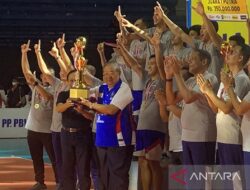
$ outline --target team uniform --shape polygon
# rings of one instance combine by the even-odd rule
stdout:
[[[96,138],[95,143],[97,147],[98,158],[100,162],[101,182],[106,190],[128,190],[129,181],[128,174],[130,167],[132,157],[134,140],[134,132],[135,134],[132,118],[132,114],[131,103],[133,99],[131,91],[128,85],[120,80],[119,80],[113,88],[109,89],[106,83],[94,89],[98,95],[98,103],[106,105],[111,104],[121,109],[114,115],[97,114],[96,125]]]
[[[53,108],[52,121],[50,130],[52,131],[52,141],[55,155],[57,172],[58,176],[58,181],[60,185],[62,182],[62,157],[61,140],[60,136],[62,127],[62,114],[56,111],[56,104],[59,93],[63,91],[68,90],[68,85],[64,82],[57,78],[54,78],[53,80],[53,84],[50,86],[52,87],[54,92],[53,97],[54,102],[53,103]]]
[[[216,117],[217,132],[218,154],[219,164],[222,165],[235,165],[235,166],[243,164],[242,141],[242,135],[240,129],[241,117],[236,115],[232,110],[228,115],[219,110]],[[250,88],[250,82],[248,77],[245,72],[242,70],[234,76],[235,86],[234,90],[238,98],[241,99],[247,94]],[[218,91],[217,96],[225,100],[229,99],[227,92],[224,91],[224,86],[222,82]],[[235,172],[239,170],[236,166],[236,168],[232,170]],[[233,186],[229,183],[224,185]]]
[[[246,189],[249,189],[250,187],[250,181],[247,179],[250,179],[250,110],[243,115],[243,116],[241,124],[241,130],[243,138],[243,149],[244,159],[245,173],[246,185]],[[250,103],[250,90],[247,95],[244,97],[243,101]]]
[[[31,105],[30,109],[25,128],[28,130],[27,138],[30,152],[33,162],[34,169],[35,175],[35,180],[41,184],[44,184],[44,171],[43,150],[44,147],[51,161],[53,169],[55,173],[56,182],[58,182],[56,168],[55,157],[52,142],[52,137],[50,129],[51,124],[52,120],[53,101],[51,99],[50,101],[46,100],[37,92],[36,87],[32,88],[31,86],[32,94]],[[51,94],[53,94],[52,88],[49,86],[43,88]]]
[[[242,152],[242,136],[240,130],[241,117],[237,116],[232,110],[229,114],[224,114],[220,109],[217,114],[216,120],[217,130],[217,137],[219,156],[219,163],[222,164],[235,165],[239,165],[243,163]],[[239,99],[243,99],[243,98],[248,92],[250,88],[250,82],[248,77],[242,69],[234,78],[235,80],[235,86],[234,90]],[[221,83],[217,96],[224,99],[224,100],[228,100],[229,98],[227,94],[228,93],[224,91],[224,85]]]
[[[183,157],[183,163],[186,165],[213,165],[215,160],[215,150],[216,134],[216,130],[215,115],[209,106],[205,98],[202,94],[200,90],[198,85],[197,85],[195,77],[190,77],[186,82],[187,87],[195,92],[200,93],[202,97],[195,101],[190,103],[184,103],[183,109],[181,117],[182,133]],[[206,71],[203,75],[206,79],[210,81],[213,87],[213,89],[217,90],[218,84],[217,78],[212,74]]]
[[[182,151],[183,151],[181,138],[182,130],[181,123],[181,119],[175,115],[174,114],[173,112],[169,112],[168,130],[169,138],[169,151],[171,154],[171,158],[172,164],[181,164],[182,162]],[[182,102],[181,102],[176,105],[181,108],[182,108]]]
[[[144,81],[132,68],[131,72],[132,82],[132,92],[134,100],[133,101],[133,115],[136,117],[138,117],[140,108],[141,107],[143,90],[144,88]],[[147,42],[144,40],[140,40],[136,39],[132,41],[130,45],[130,52],[133,57],[139,59],[144,60],[146,55],[145,53],[146,49]],[[138,121],[138,118],[136,118],[136,121]],[[142,65],[143,67],[145,66],[143,65]]]
[[[161,120],[158,101],[155,98],[154,91],[160,89],[164,89],[164,84],[160,79],[154,80],[149,79],[146,83],[146,86],[143,95],[143,99],[140,111],[138,124],[136,134],[136,151],[134,154],[135,156],[144,157],[149,160],[160,161],[163,148],[166,128],[166,124]]]

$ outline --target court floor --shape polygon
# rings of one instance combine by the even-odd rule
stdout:
[[[27,141],[25,138],[20,138],[18,139],[0,139],[0,190],[26,190],[34,184],[34,177],[32,163],[31,158],[29,152]],[[48,190],[54,190],[55,186],[53,174],[51,166],[50,167],[48,156],[44,151],[44,159],[46,163],[45,172],[46,177],[45,178],[47,186],[48,186]],[[132,162],[130,173],[130,185],[129,190],[137,190],[137,162]]]

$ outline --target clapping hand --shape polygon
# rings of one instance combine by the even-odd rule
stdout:
[[[221,81],[224,85],[224,89],[226,90],[231,86],[234,84],[234,79],[231,73],[227,73],[223,71],[222,70],[220,74],[221,78]]]
[[[211,89],[212,91],[212,86],[209,80],[206,80],[202,74],[198,74],[196,78],[197,83],[200,89],[203,94],[207,94]]]

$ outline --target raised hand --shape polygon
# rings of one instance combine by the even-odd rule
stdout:
[[[220,74],[221,80],[221,81],[224,85],[224,89],[226,90],[231,86],[234,84],[234,79],[231,73],[227,73],[223,71],[222,70]]]
[[[172,56],[166,56],[164,59],[164,69],[166,77],[166,79],[170,79],[173,78],[174,73],[173,72],[171,67],[172,61]]]
[[[174,74],[180,74],[182,66],[182,62],[181,61],[176,58],[178,57],[172,56],[171,61],[172,62],[171,67]]]
[[[206,80],[202,74],[198,74],[196,78],[197,83],[200,89],[203,94],[207,94],[211,89],[212,91],[212,86],[209,80]]]
[[[64,48],[65,44],[66,44],[65,39],[65,33],[63,33],[61,38],[58,38],[56,42],[57,47],[60,49],[60,48]]]
[[[25,44],[22,44],[21,47],[21,52],[24,53],[28,53],[26,52],[31,51],[30,46],[29,48],[30,44],[30,40],[27,40],[29,41]]]
[[[120,24],[122,20],[123,17],[124,19],[125,15],[122,15],[121,11],[121,7],[119,5],[118,7],[118,11],[117,9],[114,13],[114,15],[117,19]]]
[[[34,47],[35,53],[39,53],[41,50],[41,40],[38,40],[38,44],[35,44]]]
[[[200,0],[199,2],[198,0],[197,5],[196,7],[192,7],[192,8],[197,14],[201,15],[201,16],[205,14],[204,6],[202,2]]]
[[[167,105],[166,96],[165,92],[163,90],[159,90],[159,89],[155,91],[154,94],[156,99],[160,105]]]
[[[100,42],[102,43],[98,43],[97,48],[98,53],[103,53],[104,51],[104,42]]]
[[[154,7],[154,13],[157,14],[160,18],[164,18],[162,17],[166,16],[162,8],[160,3],[158,1],[156,2],[157,6]]]
[[[122,18],[121,23],[122,21],[122,26],[125,27],[129,28],[133,27],[133,24],[126,19],[124,18]]]
[[[59,52],[56,46],[56,44],[54,41],[53,46],[49,52],[49,53],[52,57],[57,58],[59,57]]]

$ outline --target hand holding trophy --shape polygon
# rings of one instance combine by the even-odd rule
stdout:
[[[77,50],[77,54],[75,59],[74,66],[77,71],[77,74],[78,76],[76,81],[72,88],[70,90],[70,99],[77,101],[80,100],[80,96],[82,98],[88,98],[89,94],[89,90],[86,86],[83,81],[83,73],[86,66],[86,62],[87,62],[84,57],[84,53],[83,52],[85,48],[86,44],[86,38],[81,36],[77,38],[75,43]]]
[[[227,57],[227,55],[231,52],[232,48],[230,44],[227,42],[223,42],[225,43],[222,43],[220,50],[220,54],[221,54],[224,60],[223,70],[225,73],[229,73],[230,71],[228,67],[228,64],[226,63]]]

